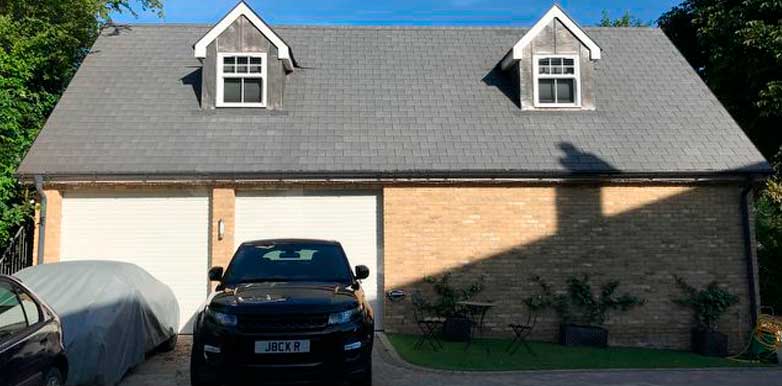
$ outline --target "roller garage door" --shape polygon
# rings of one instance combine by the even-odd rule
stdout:
[[[208,287],[207,275],[208,265],[208,225],[209,203],[207,194],[202,192],[188,193],[160,193],[152,194],[130,193],[69,193],[65,192],[62,204],[62,229],[61,260],[107,260],[133,263],[143,268],[172,289],[180,304],[180,320],[182,332],[187,333],[191,331],[192,325],[191,320],[197,308],[206,299]]]
[[[378,220],[379,195],[374,193],[335,192],[330,193],[299,191],[285,192],[238,192],[236,200],[236,218],[235,241],[236,246],[245,241],[276,238],[313,238],[339,241],[343,246],[348,256],[351,266],[366,265],[370,270],[370,277],[363,282],[363,286],[376,314],[376,329],[382,329],[382,299],[377,299],[382,292],[382,276],[380,259],[382,255],[378,250],[379,229]]]

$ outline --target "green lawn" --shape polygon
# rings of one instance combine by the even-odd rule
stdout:
[[[411,363],[421,366],[440,369],[485,371],[494,370],[538,370],[561,369],[607,369],[630,368],[690,368],[763,366],[762,365],[719,358],[706,357],[682,351],[614,347],[605,349],[581,347],[566,347],[555,344],[539,342],[528,342],[536,355],[530,355],[523,346],[513,355],[508,354],[505,350],[510,340],[496,339],[479,339],[465,352],[465,343],[443,342],[444,348],[435,352],[428,346],[415,350],[413,346],[418,337],[407,335],[387,335],[390,341],[402,358]]]

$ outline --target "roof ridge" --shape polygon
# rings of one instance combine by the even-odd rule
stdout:
[[[525,30],[530,28],[523,26],[434,26],[402,25],[350,25],[328,24],[270,24],[271,28],[288,29],[345,29],[368,30],[394,30],[398,29],[407,30]],[[109,27],[139,27],[162,28],[179,28],[186,27],[209,28],[213,27],[213,24],[201,23],[157,23],[135,22],[133,23],[113,23],[106,26]]]
[[[531,29],[531,26],[474,26],[468,25],[464,26],[452,25],[358,25],[336,24],[270,24],[271,27],[277,29],[323,29],[346,30],[466,30],[470,31],[491,30],[517,30],[522,31]],[[106,27],[129,27],[152,28],[181,28],[185,27],[200,28],[211,28],[214,24],[202,23],[158,23],[134,22],[132,23],[116,23],[110,24]],[[622,30],[639,31],[660,30],[660,28],[655,26],[623,27],[583,26],[584,30],[603,31],[618,31]]]

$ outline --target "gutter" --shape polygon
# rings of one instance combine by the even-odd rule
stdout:
[[[678,182],[709,182],[720,181],[741,182],[749,180],[760,180],[771,174],[762,171],[678,172],[624,172],[612,171],[601,173],[592,173],[561,171],[540,171],[534,172],[499,170],[473,171],[417,171],[375,172],[358,171],[336,172],[281,172],[261,173],[203,172],[181,173],[88,173],[80,174],[52,173],[47,175],[47,181],[54,183],[76,184],[109,182],[114,183],[206,183],[251,182],[300,182],[395,183],[469,182],[603,182],[609,181],[620,182],[659,182],[663,181]],[[30,183],[32,175],[21,173],[17,175],[22,182]]]
[[[753,191],[753,186],[751,182],[741,191],[740,203],[742,220],[743,235],[745,250],[745,255],[747,274],[747,279],[749,288],[751,315],[751,325],[754,326],[758,320],[759,306],[759,302],[757,293],[755,273],[756,269],[753,251],[752,234],[750,218],[752,214],[750,211],[750,196]]]
[[[37,260],[37,264],[43,264],[44,260],[45,232],[47,200],[47,197],[43,190],[43,177],[37,174],[34,178],[36,190],[40,198],[41,207],[40,205],[39,224],[38,237]]]

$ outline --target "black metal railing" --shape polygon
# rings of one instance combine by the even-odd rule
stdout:
[[[32,257],[33,229],[31,225],[22,225],[10,240],[0,256],[0,274],[13,274],[23,269],[32,265]]]

